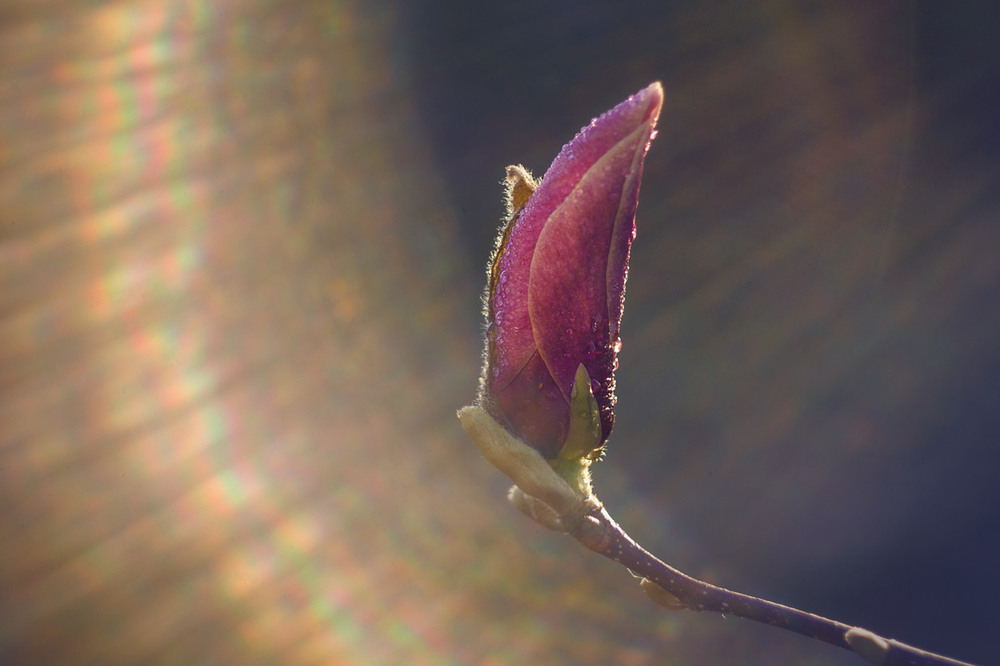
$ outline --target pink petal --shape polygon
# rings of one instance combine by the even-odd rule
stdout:
[[[546,173],[542,183],[530,198],[511,232],[500,261],[494,304],[496,331],[496,356],[492,384],[494,391],[502,390],[520,373],[537,349],[528,309],[528,287],[532,260],[539,237],[552,212],[562,203],[587,171],[626,134],[645,122],[655,123],[662,101],[662,86],[654,83],[594,120],[563,148]]]
[[[559,155],[525,209],[526,214],[546,209],[561,195],[539,235],[530,267],[529,312],[535,344],[567,403],[578,365],[582,362],[590,373],[608,434],[613,404],[613,366],[622,307],[629,251],[635,230],[634,221],[643,160],[662,104],[662,87],[656,82],[592,122]],[[555,184],[543,194],[555,171]]]
[[[547,459],[556,458],[566,437],[569,423],[569,412],[568,407],[539,355],[535,353],[530,358],[523,370],[514,376],[504,389],[493,394],[495,402],[512,430],[524,441],[538,450]]]

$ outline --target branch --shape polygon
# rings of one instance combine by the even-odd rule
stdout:
[[[786,606],[712,585],[689,576],[666,564],[645,550],[623,531],[602,506],[598,505],[590,509],[572,535],[584,546],[621,564],[636,574],[643,576],[643,588],[654,601],[673,610],[713,611],[752,620],[807,636],[856,653],[871,663],[886,666],[972,666],[968,663],[925,651],[898,641],[883,638],[869,631]]]
[[[535,450],[511,435],[479,405],[461,408],[458,413],[463,427],[485,458],[515,482],[508,498],[517,508],[544,526],[573,536],[584,546],[621,564],[642,577],[642,588],[654,602],[672,610],[712,611],[752,620],[797,633],[852,651],[871,663],[883,666],[973,666],[968,663],[924,651],[896,640],[886,639],[872,632],[769,601],[718,587],[693,578],[669,566],[642,548],[618,526],[592,492],[589,469],[591,461],[585,458],[547,461]]]

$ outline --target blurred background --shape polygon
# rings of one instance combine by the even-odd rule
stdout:
[[[0,664],[859,664],[845,651],[741,619],[660,609],[648,602],[625,570],[520,516],[504,499],[508,483],[466,441],[454,413],[474,398],[481,348],[480,299],[507,163],[523,163],[539,175],[582,124],[655,79],[667,90],[660,131],[647,158],[625,311],[616,427],[595,485],[612,514],[641,544],[688,573],[970,661],[998,664],[996,600],[1000,592],[1000,125],[1000,10],[994,2],[561,2],[25,1],[0,4]]]

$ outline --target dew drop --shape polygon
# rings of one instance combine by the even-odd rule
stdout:
[[[620,338],[618,338],[614,341],[613,345],[613,349],[616,354],[620,352],[622,348],[622,343]]]

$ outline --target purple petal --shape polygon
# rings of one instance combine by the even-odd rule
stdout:
[[[601,408],[604,434],[608,434],[613,416],[613,368],[623,301],[629,251],[635,231],[634,220],[643,161],[663,100],[662,86],[656,82],[598,118],[562,150],[526,207],[523,215],[547,213],[548,220],[539,234],[530,268],[529,314],[536,346],[568,405],[577,366],[582,362],[593,379],[595,395]]]
[[[569,423],[569,409],[544,363],[536,351],[521,371],[516,374],[503,390],[494,392],[493,397],[510,428],[524,441],[535,448],[547,459],[556,458],[566,437]]]
[[[611,431],[614,411],[614,369],[629,251],[634,232],[634,218],[643,160],[662,104],[662,87],[656,82],[591,122],[561,151],[512,224],[503,233],[491,274],[489,290],[488,365],[483,387],[484,404],[514,432],[549,458],[557,457],[565,440],[570,418],[571,391],[579,364],[585,364],[601,417],[602,443]]]
[[[546,173],[541,184],[528,201],[511,231],[498,266],[498,277],[493,307],[496,327],[496,356],[492,384],[494,391],[501,391],[520,373],[537,349],[528,309],[528,293],[531,264],[539,236],[553,211],[562,203],[588,170],[626,135],[645,123],[654,124],[662,102],[662,86],[654,83],[594,120],[563,148]]]

